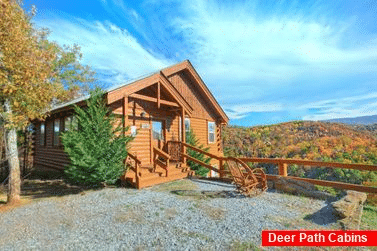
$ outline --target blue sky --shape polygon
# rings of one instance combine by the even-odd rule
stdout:
[[[293,120],[317,120],[372,115],[377,114],[377,22],[377,1],[372,0],[322,1],[277,1],[263,0],[259,1],[155,0],[136,1],[106,0],[77,1],[69,0],[59,1],[26,0],[24,6],[27,10],[32,3],[37,6],[37,15],[33,21],[37,26],[48,27],[52,32],[49,38],[61,44],[79,44],[84,56],[82,63],[90,65],[96,71],[104,86],[120,83],[157,70],[186,59],[190,60],[230,118],[230,124],[243,125],[253,125],[270,124]]]

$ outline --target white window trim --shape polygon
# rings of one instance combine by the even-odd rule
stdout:
[[[64,131],[68,131],[70,129],[72,122],[72,116],[68,116],[64,118]]]
[[[216,123],[212,121],[207,121],[207,132],[208,144],[212,144],[216,143]],[[210,132],[210,124],[213,124],[214,126],[214,130],[213,132]],[[213,133],[214,138],[213,136],[213,139],[215,140],[211,141],[210,140],[210,134]]]
[[[60,144],[59,133],[60,135],[61,129],[61,122],[60,118],[55,118],[53,121],[53,146],[59,146]],[[59,131],[58,131],[56,136],[56,132],[55,129],[56,123],[57,122],[59,123],[57,123]]]
[[[42,146],[46,146],[46,125],[43,121],[40,125],[40,145]],[[43,127],[43,135],[42,132],[42,125]]]
[[[191,123],[190,118],[186,118],[184,119],[185,123],[185,131],[186,133],[189,132],[189,131],[191,127]],[[188,130],[186,127],[186,123],[188,120]]]

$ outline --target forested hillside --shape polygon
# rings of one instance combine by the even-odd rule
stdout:
[[[239,127],[231,126],[223,129],[224,153],[227,156],[238,156],[272,158],[284,158],[314,160],[331,162],[377,164],[377,136],[376,125],[362,126],[352,126],[343,124],[324,122],[310,122],[301,121],[297,122],[291,122],[268,126],[249,127]],[[307,169],[295,166],[288,168],[290,175],[295,175],[303,177],[318,178],[330,180],[340,180],[359,184],[364,182],[373,181],[377,181],[377,174],[370,172],[362,172],[355,170],[347,170],[319,168],[314,169],[312,168]]]

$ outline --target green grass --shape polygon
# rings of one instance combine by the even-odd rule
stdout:
[[[363,211],[362,219],[361,220],[361,224],[360,228],[362,229],[369,230],[376,230],[377,228],[377,206],[365,205]]]
[[[231,243],[230,248],[229,250],[234,251],[256,251],[263,250],[254,244],[250,242],[243,242],[235,241]]]
[[[337,197],[341,195],[342,194],[342,190],[331,187],[322,186],[318,185],[315,185],[316,188],[320,191],[326,192],[332,195],[332,196]]]

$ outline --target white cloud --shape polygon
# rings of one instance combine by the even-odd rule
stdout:
[[[350,118],[354,117],[363,116],[375,115],[377,110],[377,93],[370,93],[370,94],[354,96],[337,99],[324,100],[316,102],[309,103],[302,106],[298,107],[299,110],[309,110],[311,109],[319,112],[314,112],[314,114],[310,114],[303,116],[303,120],[323,120],[339,118]]]
[[[78,18],[63,16],[53,16],[38,23],[49,28],[53,31],[51,38],[62,44],[76,43],[81,46],[85,62],[100,70],[113,73],[112,81],[123,81],[127,78],[134,78],[185,59],[190,59],[206,83],[232,119],[242,118],[253,112],[290,112],[298,114],[305,119],[327,119],[335,117],[348,117],[375,114],[376,106],[372,99],[377,97],[375,85],[377,78],[377,41],[375,34],[364,35],[362,43],[352,36],[357,20],[353,17],[341,20],[335,15],[330,15],[324,3],[316,0],[307,6],[311,6],[306,13],[297,3],[288,2],[288,7],[282,8],[283,2],[272,1],[274,6],[268,11],[263,10],[264,1],[222,2],[199,0],[184,1],[170,0],[164,4],[157,0],[144,1],[138,8],[136,4],[131,8],[122,0],[101,0],[104,8],[116,20],[118,25],[108,22],[89,22]],[[361,85],[367,94],[353,96]],[[132,34],[117,26],[126,27],[138,33]]]
[[[178,34],[183,34],[191,47],[190,49],[196,52],[193,56],[207,74],[207,76],[217,78],[220,72],[231,72],[234,80],[250,79],[283,84],[303,75],[319,73],[324,74],[333,74],[346,73],[350,71],[363,73],[372,70],[377,70],[377,52],[376,45],[372,48],[357,48],[343,49],[340,42],[351,23],[346,22],[336,23],[332,26],[322,24],[313,19],[297,20],[295,16],[281,16],[277,14],[271,18],[257,19],[257,13],[236,4],[231,8],[212,2],[197,0],[189,3],[185,2],[181,7],[187,11],[185,18],[177,18],[172,25]],[[355,68],[354,63],[366,66]],[[371,64],[368,60],[375,60]]]
[[[359,85],[366,85],[373,89],[375,84],[365,84],[371,77],[377,80],[377,43],[374,35],[365,36],[368,40],[357,44],[350,35],[355,27],[355,18],[341,20],[327,14],[325,8],[321,8],[320,3],[310,10],[311,14],[301,13],[292,3],[292,10],[283,15],[277,7],[264,17],[257,12],[261,10],[256,4],[252,6],[243,3],[221,4],[215,1],[195,0],[192,1],[183,1],[180,10],[185,14],[174,19],[171,26],[175,33],[183,36],[186,42],[186,56],[190,58],[198,68],[203,78],[215,92],[220,102],[242,104],[235,106],[226,106],[227,114],[232,118],[243,118],[250,112],[289,111],[302,113],[295,105],[298,101],[302,103],[305,95],[307,102],[314,102],[322,97],[328,98],[330,92],[337,98],[341,95],[352,95]],[[350,98],[343,101],[349,105],[334,107],[330,104],[327,110],[322,110],[322,114],[304,116],[304,119],[320,119],[335,116],[361,116],[377,112]],[[255,109],[265,102],[269,105],[270,100],[281,105],[272,105],[271,109]],[[347,82],[347,78],[357,77],[357,83]],[[248,105],[253,99],[256,105]],[[305,88],[312,92],[305,92]],[[299,94],[298,89],[304,92]],[[321,19],[316,16],[321,15]]]
[[[241,105],[224,105],[225,110],[230,119],[241,119],[246,117],[252,113],[263,113],[268,112],[275,113],[276,120],[279,120],[278,116],[275,112],[281,112],[284,114],[288,113],[292,116],[306,120],[325,120],[339,118],[349,118],[363,116],[375,115],[377,110],[377,92],[363,95],[353,96],[336,99],[330,99],[318,101],[302,104],[293,102],[284,104],[285,103],[253,103]]]
[[[88,64],[100,71],[107,71],[116,75],[116,78],[110,81],[123,81],[130,78],[132,79],[165,67],[173,63],[161,57],[158,57],[149,52],[125,29],[121,29],[117,26],[109,22],[89,22],[82,19],[74,18],[65,19],[55,16],[54,18],[38,22],[42,26],[47,27],[53,31],[50,38],[60,44],[77,44],[81,46],[81,50],[84,56],[83,63]]]
[[[284,108],[282,104],[278,103],[250,103],[252,104],[234,105],[230,105],[232,106],[225,105],[224,108],[226,112],[230,119],[239,119],[245,117],[249,114],[253,112],[273,112],[282,111]]]

